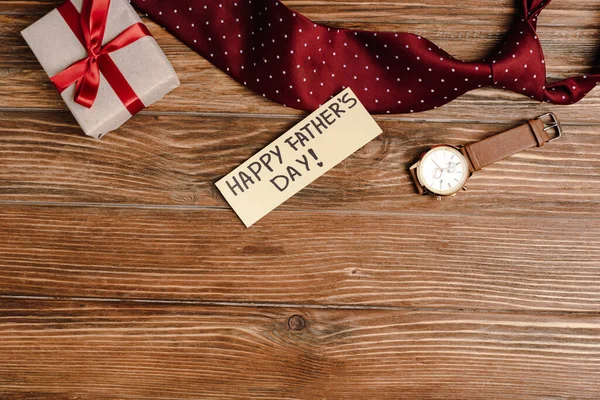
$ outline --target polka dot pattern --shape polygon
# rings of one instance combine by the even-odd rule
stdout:
[[[522,13],[504,43],[485,60],[478,62],[465,62],[457,60],[429,40],[411,33],[373,32],[333,28],[315,23],[276,0],[130,0],[133,4],[219,68],[256,93],[286,106],[312,111],[346,87],[351,87],[371,113],[409,113],[437,108],[473,89],[492,86],[521,93],[539,101],[568,104],[578,101],[600,81],[600,75],[579,76],[547,85],[544,56],[536,31],[538,15],[551,0],[524,0]]]

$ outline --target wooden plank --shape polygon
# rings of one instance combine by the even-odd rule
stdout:
[[[457,398],[480,399],[594,399],[600,396],[599,348],[600,320],[596,315],[526,315],[481,313],[295,309],[291,308],[222,308],[159,304],[11,300],[0,303],[0,379],[3,399],[34,399],[113,398],[152,399],[162,398],[261,399],[440,399]],[[305,322],[305,328],[299,331],[289,330],[288,319],[299,314]]]
[[[508,0],[495,7],[487,1],[462,6],[451,12],[447,2],[441,0],[420,8],[411,3],[392,2],[381,7],[381,19],[370,20],[367,16],[372,14],[373,4],[358,1],[343,3],[342,9],[330,15],[332,8],[337,10],[338,4],[325,5],[321,2],[308,1],[298,2],[298,8],[317,20],[328,17],[338,26],[374,30],[407,30],[428,37],[458,58],[467,60],[483,58],[501,39],[508,28],[510,16],[514,11]],[[273,103],[249,91],[183,45],[152,22],[148,22],[151,30],[170,59],[181,78],[182,86],[162,101],[150,108],[152,112],[241,112],[296,115],[300,112]],[[0,50],[0,75],[4,83],[0,87],[0,108],[20,107],[65,110],[65,106],[48,81],[33,55],[19,35],[19,31],[37,19],[40,15],[32,15],[22,10],[15,13],[0,13],[0,38],[4,44]],[[561,2],[554,2],[540,20],[540,32],[547,58],[549,79],[553,80],[591,71],[596,55],[595,38],[598,34],[590,9],[595,5],[594,1],[584,3],[584,7],[569,7]],[[445,107],[427,112],[397,117],[432,120],[461,118],[478,121],[487,120],[511,121],[516,113],[526,108],[537,114],[551,110],[561,112],[566,121],[599,123],[597,109],[600,100],[600,93],[596,90],[582,102],[573,107],[558,107],[538,103],[518,94],[488,88],[471,92]],[[47,12],[56,2],[49,2],[42,7],[38,2],[15,2],[33,13],[42,8]],[[491,11],[495,16],[492,22],[486,17]],[[394,16],[391,21],[383,21],[390,13]],[[13,3],[0,2],[5,9]],[[424,16],[428,17],[413,19],[412,14]],[[493,7],[489,12],[482,4]]]
[[[3,206],[0,212],[0,294],[144,299],[284,303],[302,304],[355,305],[497,310],[504,309],[586,311],[600,311],[600,225],[597,220],[550,218],[479,217],[455,215],[418,215],[395,213],[380,215],[371,213],[276,211],[248,231],[229,210],[168,210],[157,208]]]
[[[346,22],[350,21],[403,22],[407,23],[421,21],[448,24],[469,22],[474,25],[487,25],[491,15],[497,21],[503,20],[507,23],[518,11],[514,1],[508,0],[470,0],[466,2],[456,2],[445,0],[427,0],[407,2],[403,0],[380,0],[376,2],[359,0],[329,0],[325,1],[307,0],[284,0],[285,5],[303,14],[313,21]],[[576,3],[577,7],[573,7],[573,2],[561,0],[551,3],[544,11],[545,22],[556,26],[563,25],[596,26],[595,20],[590,13],[598,9],[598,0],[581,0]],[[13,15],[43,15],[63,3],[63,0],[0,0],[0,14]]]
[[[68,112],[0,112],[0,201],[64,202],[150,204],[173,206],[229,207],[216,189],[214,183],[297,122],[299,118],[235,117],[226,118],[188,115],[138,116],[99,142],[84,137]],[[571,125],[565,127],[565,138],[544,147],[523,152],[488,168],[475,176],[468,182],[469,192],[437,203],[433,197],[418,196],[408,173],[409,166],[431,145],[441,143],[462,144],[478,140],[510,128],[513,124],[426,123],[402,122],[377,118],[385,133],[283,205],[283,209],[348,209],[383,212],[430,212],[490,215],[552,216],[556,215],[597,218],[600,199],[600,137],[596,127]]]

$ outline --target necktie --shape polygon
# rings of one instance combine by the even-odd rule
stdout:
[[[456,59],[427,39],[410,33],[375,32],[338,29],[317,24],[275,0],[132,0],[133,4],[219,68],[255,92],[286,106],[311,111],[317,108],[346,87],[351,87],[371,113],[410,113],[437,108],[473,89],[492,86],[514,91],[538,100],[558,104],[569,104],[579,101],[600,81],[600,75],[581,75],[547,85],[543,51],[536,33],[537,20],[540,12],[552,0],[521,0],[520,12],[505,42],[486,59],[480,62],[464,62]]]

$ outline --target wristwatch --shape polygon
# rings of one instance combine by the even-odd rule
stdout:
[[[524,150],[535,147],[540,147],[563,136],[560,124],[555,114],[549,113],[529,121],[525,124],[502,133],[497,134],[481,141],[467,144],[463,146],[439,145],[433,147],[422,155],[419,161],[410,167],[410,172],[419,194],[437,196],[439,201],[444,196],[453,196],[461,190],[467,190],[466,182],[474,173],[491,164]]]

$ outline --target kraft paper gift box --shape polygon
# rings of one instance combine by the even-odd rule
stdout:
[[[111,53],[110,57],[122,75],[146,108],[162,98],[180,84],[175,72],[170,63],[152,36],[145,36],[134,42]],[[87,51],[62,16],[58,9],[54,10],[21,32],[22,35],[50,78],[63,71],[76,62],[89,57]],[[129,119],[132,115],[101,72],[98,94],[91,108],[87,108],[75,102],[75,83],[60,94],[86,135],[99,138],[105,134],[118,128]],[[142,21],[127,0],[110,0],[106,22],[106,28],[102,44],[105,45],[131,26]],[[81,13],[83,0],[71,0],[72,5]]]

